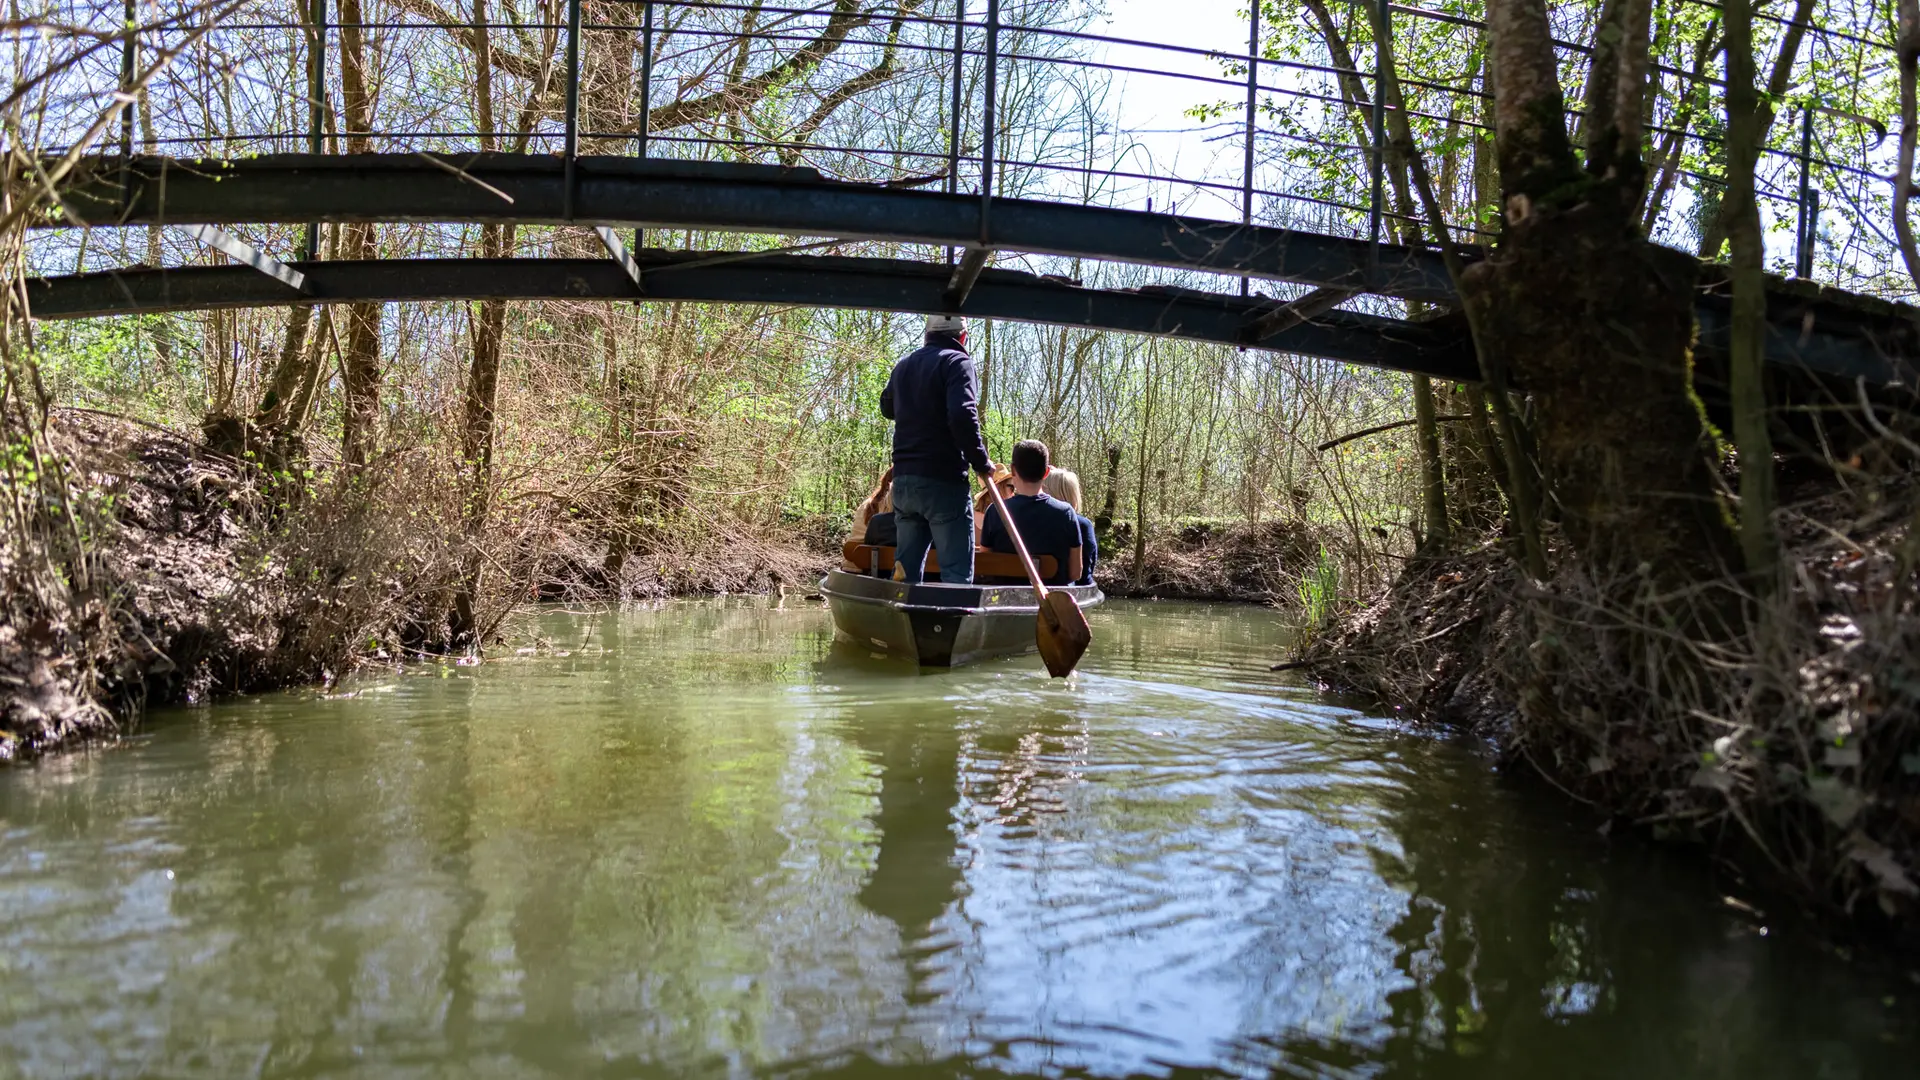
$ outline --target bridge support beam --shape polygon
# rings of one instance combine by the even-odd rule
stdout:
[[[136,158],[129,167],[119,157],[90,159],[71,178],[64,207],[80,221],[109,225],[331,221],[595,224],[840,237],[855,240],[980,247],[985,209],[978,195],[828,180],[809,168],[608,157],[577,157],[573,199],[569,201],[566,162],[549,156],[502,154],[461,155],[454,173],[411,154],[333,156],[301,154],[221,161]],[[1102,208],[996,196],[991,205],[995,249],[1249,276],[1314,285],[1365,286],[1375,252],[1366,241],[1170,214]],[[1452,286],[1437,254],[1390,246],[1381,252],[1376,292],[1433,303],[1451,302]]]
[[[634,257],[614,230],[606,226],[596,226],[594,231],[615,262],[626,274],[641,295],[645,295],[646,291],[643,273]]]
[[[945,265],[882,259],[782,255],[718,263],[704,261],[702,253],[643,251],[633,255],[649,286],[644,297],[625,269],[608,259],[399,260],[301,263],[311,288],[304,297],[244,267],[214,267],[103,272],[27,281],[30,310],[43,319],[316,302],[571,299],[641,300],[787,304],[936,314],[944,312],[948,275]],[[1095,328],[1235,345],[1257,306],[1239,297],[1172,289],[1097,290],[1007,270],[983,270],[970,293],[968,313],[982,317]],[[1349,312],[1332,313],[1270,336],[1263,348],[1460,380],[1476,378],[1472,351],[1457,330]]]
[[[188,230],[197,240],[235,259],[245,265],[299,292],[307,292],[305,275],[248,244],[225,230],[209,225],[201,225]]]
[[[969,247],[965,251],[949,280],[944,296],[945,301],[953,313],[958,313],[966,302],[991,253],[989,249],[982,247]]]
[[[1290,329],[1318,316],[1358,294],[1349,288],[1322,287],[1311,291],[1276,310],[1255,319],[1247,328],[1245,344],[1256,347],[1268,337]]]
[[[578,198],[567,206],[564,162],[535,155],[479,154],[463,157],[459,170],[412,154],[386,155],[280,155],[230,161],[97,157],[81,163],[64,197],[67,214],[96,225],[203,224],[327,221],[563,224],[570,208],[583,223],[819,236],[944,246],[980,246],[984,207],[977,196],[828,180],[813,170],[742,164],[585,157],[577,159]],[[1433,252],[1277,228],[1161,214],[995,197],[992,223],[995,249],[1295,282],[1319,289],[1360,290],[1443,306],[1458,304],[1445,269]],[[1909,310],[1865,298],[1775,284],[1769,286],[1768,362],[1883,385],[1919,385],[1920,323]],[[1724,336],[1724,298],[1709,289],[1696,305],[1703,349],[1716,350]],[[1224,340],[1242,344],[1248,323],[1275,313],[1269,303],[1243,312],[1242,330]],[[940,301],[915,310],[941,311]],[[942,289],[952,282],[940,265]]]

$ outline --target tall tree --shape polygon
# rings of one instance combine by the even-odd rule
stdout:
[[[347,338],[343,361],[343,407],[342,459],[349,467],[366,465],[377,443],[380,414],[380,342],[383,305],[377,302],[348,305]],[[342,114],[346,153],[371,153],[373,97],[369,77],[369,52],[361,0],[339,0],[341,49]],[[368,261],[376,256],[375,231],[370,223],[353,223],[343,229],[342,258]]]
[[[1730,82],[1733,64],[1740,63],[1748,73],[1745,94],[1752,96],[1749,119],[1753,126],[1751,138],[1755,146],[1763,146],[1776,116],[1778,104],[1793,86],[1792,75],[1805,34],[1809,28],[1815,0],[1795,0],[1795,8],[1782,34],[1764,94],[1754,95],[1754,63],[1751,24],[1752,2],[1747,0],[1748,26],[1747,43],[1743,49],[1734,44],[1733,11],[1727,10],[1727,47]],[[1711,259],[1719,256],[1739,215],[1744,212],[1733,205],[1733,193],[1730,189],[1728,195],[1702,229],[1698,250],[1699,257]],[[1729,161],[1730,172],[1740,171],[1737,163]],[[1729,130],[1729,141],[1735,138]],[[1730,175],[1729,184],[1736,182]]]
[[[464,523],[470,546],[461,589],[456,593],[450,629],[455,646],[471,645],[478,630],[475,609],[484,565],[479,545],[490,511],[499,371],[505,335],[507,307],[505,300],[483,300],[471,325],[471,356],[464,398],[461,451],[467,478]],[[483,153],[498,149],[494,128],[492,43],[485,0],[474,0],[473,28],[475,113]],[[551,19],[541,38],[542,59],[514,124],[512,152],[525,153],[544,98],[550,93],[558,38],[557,22]],[[483,226],[479,243],[481,258],[502,259],[514,253],[516,226],[508,224]]]
[[[1563,119],[1564,100],[1545,0],[1489,0],[1488,11],[1504,233],[1490,257],[1464,271],[1462,285],[1484,358],[1510,373],[1534,398],[1535,442],[1567,535],[1598,567],[1666,575],[1722,558],[1731,538],[1719,516],[1706,433],[1691,390],[1694,264],[1689,256],[1647,243],[1637,215],[1646,176],[1641,153],[1651,0],[1609,0],[1602,12],[1588,85],[1586,161],[1578,160]]]
[[[1763,263],[1764,240],[1756,194],[1756,171],[1770,109],[1763,106],[1754,84],[1752,0],[1724,0],[1727,37],[1728,189],[1721,216],[1726,220],[1731,249],[1732,327],[1730,383],[1735,440],[1740,457],[1739,526],[1743,559],[1755,588],[1769,587],[1780,547],[1772,523],[1774,500],[1773,450],[1768,425],[1763,372],[1766,299]]]

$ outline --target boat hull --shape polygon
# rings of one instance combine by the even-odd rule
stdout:
[[[821,582],[821,591],[829,604],[837,636],[865,647],[912,660],[924,667],[952,667],[987,659],[1036,651],[1035,622],[1038,611],[1036,593],[1029,586],[910,584],[835,569]],[[1073,586],[1048,591],[1066,591],[1083,608],[1095,606],[1105,599],[1098,586]]]

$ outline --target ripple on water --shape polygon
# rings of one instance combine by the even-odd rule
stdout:
[[[1114,604],[1096,614],[1096,644],[1073,680],[1046,680],[1030,658],[925,676],[830,645],[822,612],[726,601],[540,617],[545,652],[476,668],[413,667],[318,693],[270,695],[159,720],[129,745],[0,773],[0,1076],[334,1076],[832,1073],[890,1066],[902,1072],[1169,1073],[1176,1065],[1246,1075],[1878,1077],[1910,1063],[1913,992],[1733,919],[1692,865],[1568,823],[1566,808],[1504,790],[1470,756],[1287,686],[1266,671],[1289,630],[1260,609]]]

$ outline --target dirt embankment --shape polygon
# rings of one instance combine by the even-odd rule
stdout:
[[[455,509],[419,478],[422,463],[398,456],[355,484],[315,482],[311,476],[269,472],[205,449],[199,441],[133,421],[60,409],[48,431],[47,448],[59,461],[63,484],[22,484],[10,490],[18,505],[38,500],[15,518],[26,525],[0,538],[9,596],[0,617],[0,759],[31,754],[80,737],[110,733],[147,706],[330,678],[363,654],[391,656],[431,640],[436,617],[442,628],[455,581],[452,546],[431,528]],[[70,543],[48,543],[35,524],[70,528]]]
[[[423,449],[390,454],[351,480],[295,467],[275,473],[207,449],[199,440],[119,418],[61,409],[47,439],[65,465],[64,485],[22,484],[10,490],[25,526],[0,536],[0,761],[30,755],[74,739],[112,733],[146,707],[332,678],[359,662],[395,660],[447,649],[451,612],[477,557],[464,536],[457,470]],[[567,576],[585,566],[598,573],[602,556],[559,528],[542,525],[485,551],[478,623],[491,627],[513,604],[540,597],[618,598],[758,590],[816,579],[826,559],[793,543],[745,536],[655,547],[630,557],[615,587],[580,588]],[[34,532],[55,529],[71,543],[45,544]]]
[[[1645,579],[1597,580],[1563,549],[1555,551],[1556,576],[1547,584],[1526,582],[1497,540],[1446,558],[1416,562],[1370,603],[1325,627],[1301,652],[1302,664],[1327,687],[1370,695],[1417,722],[1449,725],[1485,737],[1509,763],[1541,775],[1561,790],[1665,837],[1703,842],[1759,876],[1846,921],[1875,924],[1920,947],[1920,577],[1915,571],[1920,480],[1895,474],[1834,489],[1830,479],[1784,492],[1785,586],[1766,600],[1742,599],[1735,583],[1687,596],[1657,595]]]
[[[1197,522],[1183,525],[1164,535],[1152,535],[1136,573],[1132,528],[1128,524],[1117,525],[1102,538],[1101,559],[1095,575],[1103,590],[1111,596],[1268,604],[1299,604],[1301,577],[1313,569],[1328,538],[1317,526],[1291,521],[1256,523]]]
[[[829,547],[802,529],[779,530],[770,536],[735,526],[698,539],[668,534],[652,538],[611,570],[605,542],[592,537],[555,531],[535,558],[533,571],[525,592],[528,599],[586,602],[653,600],[676,597],[771,593],[783,590],[812,591],[828,570],[840,564],[838,535]]]

